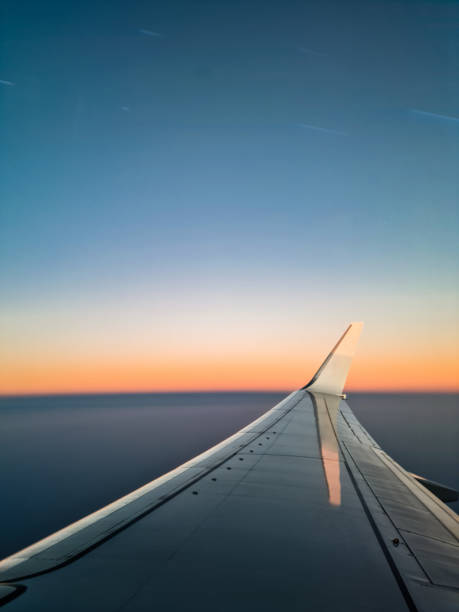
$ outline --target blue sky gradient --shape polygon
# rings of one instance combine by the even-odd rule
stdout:
[[[307,328],[318,307],[322,326],[352,318],[390,317],[395,327],[415,315],[420,327],[434,325],[439,300],[448,315],[442,317],[445,344],[457,333],[457,295],[459,86],[457,81],[458,5],[452,2],[137,2],[3,2],[1,11],[0,100],[1,227],[0,232],[1,279],[5,324],[13,353],[30,316],[40,328],[40,312],[66,312],[67,304],[79,304],[80,317],[91,330],[93,317],[116,308],[129,296],[133,311],[141,302],[145,325],[151,324],[145,312],[170,302],[170,296],[183,305],[213,304],[216,296],[228,296],[243,321],[248,294],[256,296],[257,309],[275,313],[279,330],[298,301],[301,306],[294,324]],[[392,309],[393,296],[409,296],[410,308]],[[277,292],[287,296],[284,306],[278,304]]]

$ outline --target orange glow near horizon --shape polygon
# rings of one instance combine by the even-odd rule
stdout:
[[[79,393],[230,391],[287,391],[299,388],[310,380],[352,319],[366,319],[349,313],[339,317],[313,312],[304,313],[295,303],[280,303],[268,310],[257,303],[236,304],[225,299],[203,307],[201,297],[198,304],[179,311],[177,305],[181,303],[176,295],[170,307],[151,308],[136,298],[114,311],[112,304],[82,305],[78,303],[60,304],[52,309],[41,306],[30,312],[28,308],[5,310],[0,348],[0,395]],[[346,391],[459,392],[459,331],[452,311],[424,319],[421,331],[409,308],[398,313],[398,319],[384,319],[380,313],[369,312],[345,387]]]
[[[139,357],[89,359],[79,356],[74,358],[45,356],[41,359],[37,358],[11,360],[3,365],[0,377],[0,395],[52,394],[63,393],[228,391],[292,390],[306,384],[320,365],[320,361],[308,359],[296,353],[276,355],[275,350],[272,355],[246,356],[230,355],[220,357],[205,355],[168,356],[162,360],[156,356],[148,359],[143,355]],[[357,353],[346,386],[346,391],[414,391],[459,392],[458,363],[448,355],[441,361],[437,358],[428,359],[424,355],[386,356]]]

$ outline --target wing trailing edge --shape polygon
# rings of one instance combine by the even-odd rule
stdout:
[[[342,395],[343,389],[363,326],[363,322],[353,322],[348,327],[320,367],[309,383],[302,388],[309,391],[334,395]]]
[[[413,473],[409,473],[415,480],[421,484],[443,502],[456,502],[459,498],[459,492],[451,487],[431,480]]]

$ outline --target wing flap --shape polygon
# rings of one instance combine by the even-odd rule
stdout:
[[[442,501],[445,502],[453,502],[458,500],[459,496],[458,491],[446,485],[433,481],[421,476],[411,473],[410,474],[413,478]]]

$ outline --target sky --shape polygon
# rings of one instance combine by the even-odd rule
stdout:
[[[350,321],[361,320],[366,324],[347,384],[349,390],[459,391],[458,325],[459,11],[458,2],[200,1],[21,2],[5,0],[0,8],[0,394],[259,389],[293,389],[307,382]]]

